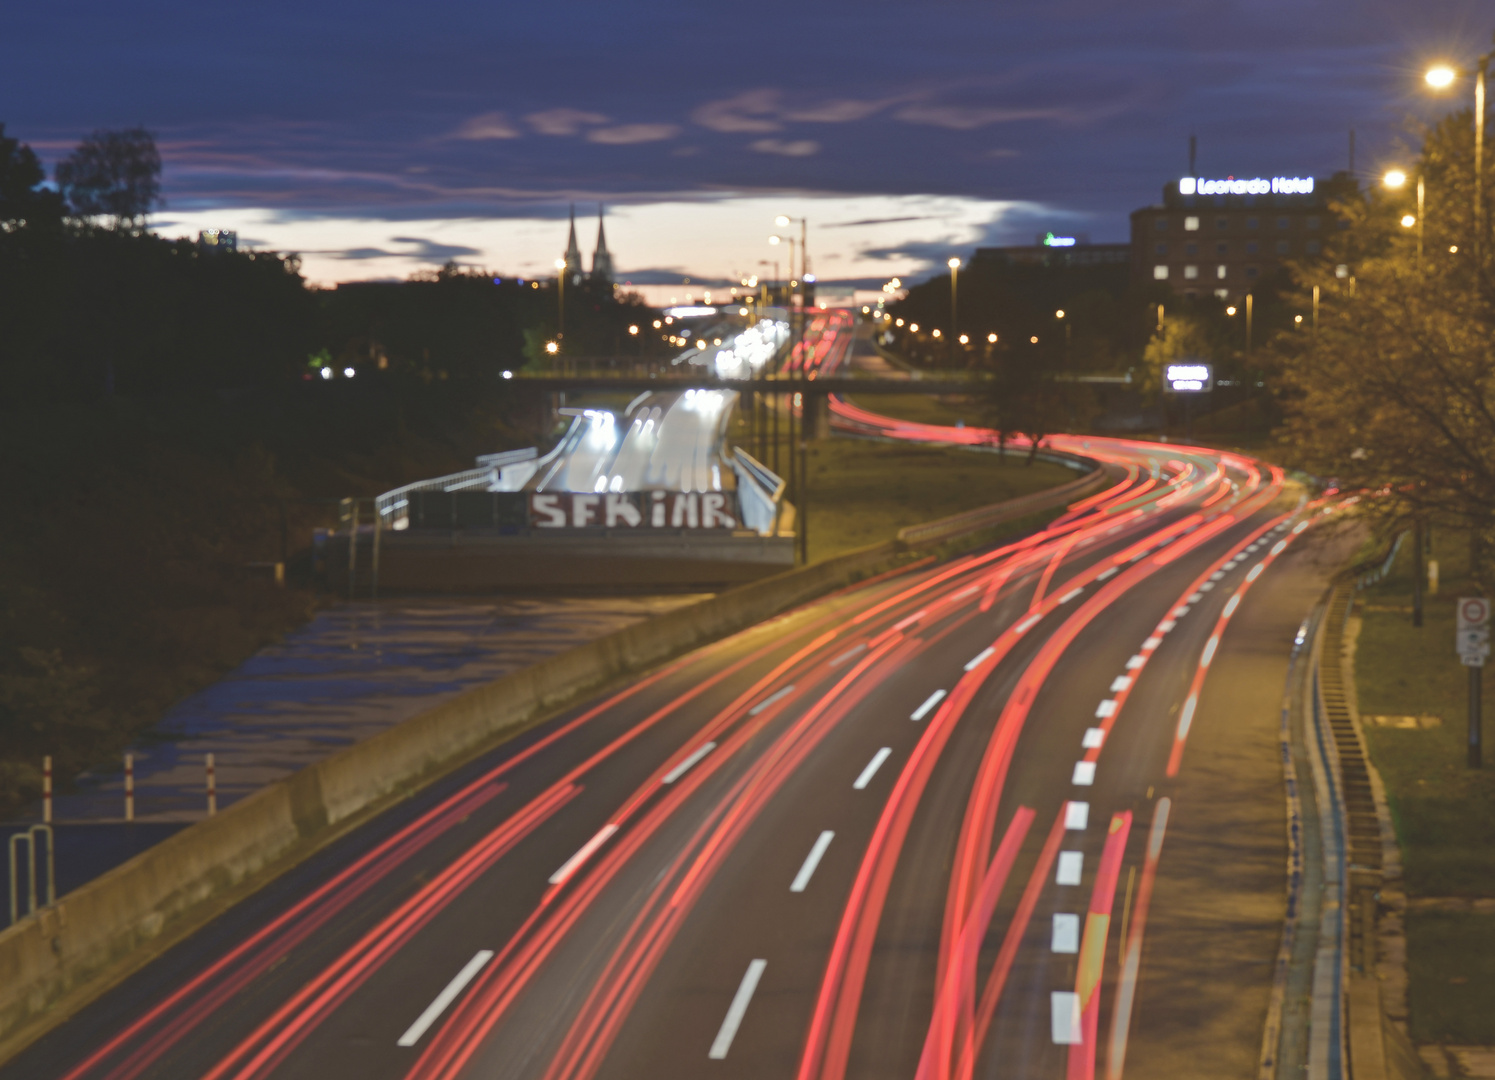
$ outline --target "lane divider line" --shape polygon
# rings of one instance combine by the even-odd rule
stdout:
[[[713,1060],[721,1060],[726,1058],[766,966],[766,959],[755,959],[750,962],[707,1056]]]
[[[835,668],[867,649],[867,642],[861,642],[830,661],[828,667]],[[901,630],[907,625],[917,620],[922,611],[894,627],[895,630]]]
[[[1062,605],[1070,601],[1083,594],[1084,590],[1083,586],[1079,586],[1067,592],[1058,599],[1058,604]]]
[[[830,830],[824,830],[820,834],[789,887],[791,892],[800,893],[804,892],[812,876],[834,837],[834,832]]]
[[[931,694],[911,715],[910,719],[915,722],[922,721],[927,714],[946,696],[947,691],[943,689],[938,689]]]
[[[566,881],[573,873],[613,835],[619,830],[617,824],[607,824],[555,872],[547,879],[551,885],[559,885]]]
[[[478,951],[427,1007],[397,1041],[399,1047],[413,1047],[430,1027],[476,975],[495,955],[494,951],[485,949]]]
[[[661,779],[663,784],[672,784],[709,753],[716,748],[717,743],[709,740],[677,765]]]
[[[748,715],[757,716],[773,704],[793,691],[796,687],[792,684],[781,689],[748,710]]]
[[[854,790],[862,790],[866,788],[878,770],[891,754],[891,748],[883,747],[873,757],[859,775],[853,785]]]
[[[980,666],[983,662],[989,658],[995,653],[995,646],[988,646],[980,653],[969,661],[964,666],[964,671],[969,672]]]

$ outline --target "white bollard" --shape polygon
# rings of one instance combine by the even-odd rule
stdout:
[[[44,758],[43,775],[43,822],[50,824],[53,819],[53,791],[52,758],[47,754]]]
[[[206,784],[208,816],[216,815],[217,805],[214,753],[206,753]]]
[[[125,820],[131,823],[134,819],[134,778],[133,755],[128,753],[125,756]]]

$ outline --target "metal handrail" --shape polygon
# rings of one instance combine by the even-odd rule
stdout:
[[[411,483],[377,496],[375,502],[378,518],[384,528],[400,529],[408,525],[409,494],[418,491],[432,491],[449,492],[479,488],[485,490],[511,490],[497,486],[505,481],[504,471],[533,462],[537,463],[519,483],[527,481],[539,465],[537,448],[531,447],[518,450],[501,452],[478,457],[479,467]]]
[[[14,925],[20,918],[19,908],[20,886],[17,852],[19,843],[25,842],[27,849],[27,916],[35,915],[39,909],[37,899],[36,838],[39,833],[46,833],[47,839],[46,907],[56,903],[55,870],[55,833],[50,825],[38,823],[31,826],[24,832],[12,834],[9,840],[10,923]]]

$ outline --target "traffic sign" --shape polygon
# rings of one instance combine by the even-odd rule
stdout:
[[[1491,605],[1487,598],[1467,597],[1458,599],[1456,609],[1457,615],[1456,650],[1463,664],[1469,667],[1483,667],[1491,652],[1490,639],[1490,627]]]

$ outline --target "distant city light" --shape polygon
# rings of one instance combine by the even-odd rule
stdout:
[[[988,333],[987,338],[988,342],[994,344],[998,341],[998,335],[995,333]]]
[[[788,216],[780,215],[775,218],[775,224],[780,227],[786,227],[791,223],[791,219]]]
[[[501,374],[503,379],[508,380],[513,379],[513,372],[510,370],[504,370]]]
[[[932,337],[938,338],[941,336],[941,332],[937,327],[931,331]]]
[[[1232,316],[1236,315],[1237,311],[1236,306],[1232,305],[1226,308],[1226,313],[1228,316]]]
[[[1063,309],[1058,309],[1055,313],[1056,319],[1063,319],[1067,316]]]
[[[629,325],[628,331],[630,335],[637,335],[639,332],[639,327],[636,325]]]
[[[1294,316],[1294,320],[1295,324],[1301,324],[1303,321],[1303,316],[1300,314]]]
[[[557,258],[554,263],[555,268],[559,270],[564,270],[566,266],[566,261],[562,258]]]
[[[334,376],[333,368],[325,366],[321,368],[319,373],[324,380],[331,380]]]
[[[961,260],[956,257],[952,257],[947,261],[947,265],[952,269],[958,269],[961,264]]]
[[[700,305],[693,306],[678,306],[667,309],[667,314],[671,318],[667,322],[674,318],[687,318],[702,317],[716,314],[718,309],[714,306]]]
[[[1036,336],[1030,336],[1030,344],[1036,344],[1039,342],[1039,338]]]
[[[558,353],[558,343],[554,341],[546,342],[545,350],[547,353],[553,355]]]
[[[959,340],[960,344],[964,345],[969,343],[969,339],[968,335],[963,334],[959,336]]]
[[[808,283],[813,283],[818,280],[815,274],[811,273],[806,273],[804,276],[804,281]]]
[[[1402,216],[1400,220],[1401,225],[1406,228],[1412,228],[1416,223],[1416,217],[1410,213]]]
[[[343,373],[345,377],[350,378],[355,377],[355,369],[352,367],[348,367],[344,369]]]
[[[895,321],[895,325],[900,327],[904,326],[904,319],[898,317]]]
[[[657,329],[661,328],[663,324],[661,320],[653,320],[653,327]]]
[[[1393,189],[1402,187],[1406,183],[1407,176],[1404,171],[1398,169],[1394,169],[1385,173],[1383,179],[1383,183],[1388,187]]]
[[[739,316],[746,317],[749,313],[749,309],[746,307],[739,307],[738,312]]]

